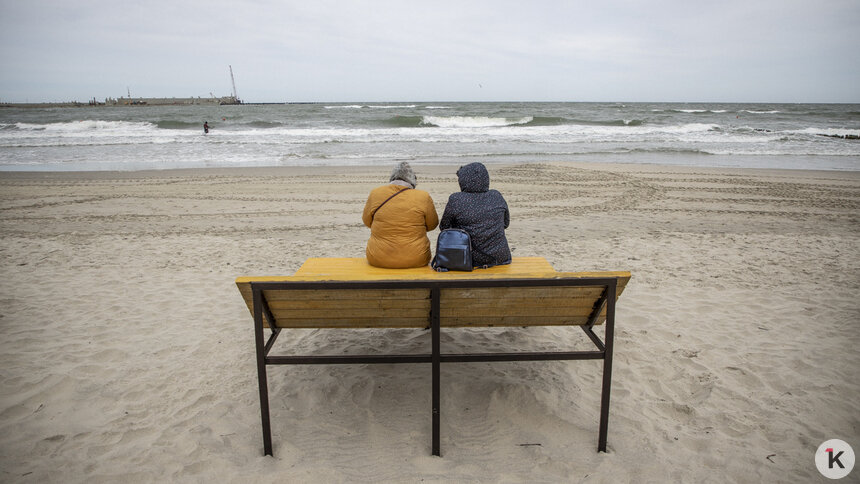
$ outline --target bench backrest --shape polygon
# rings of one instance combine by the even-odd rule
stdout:
[[[609,280],[616,284],[616,298],[621,295],[630,277],[630,272],[598,272],[576,273],[552,272],[543,277],[533,277],[526,279],[484,279],[356,281],[322,281],[313,277],[292,276],[280,278],[240,278],[235,281],[253,315],[253,285],[258,285],[270,313],[264,312],[264,323],[268,326],[269,317],[273,318],[278,328],[314,328],[427,327],[432,304],[431,292],[438,289],[440,310],[440,323],[442,327],[561,325],[602,324],[605,320],[605,304],[600,303]]]

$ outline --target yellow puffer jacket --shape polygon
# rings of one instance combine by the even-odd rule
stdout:
[[[378,187],[371,191],[363,212],[362,219],[365,225],[371,228],[371,235],[366,248],[366,256],[369,263],[374,266],[389,268],[409,268],[427,265],[431,260],[430,243],[426,233],[436,228],[438,224],[438,216],[430,196],[426,191],[406,188],[402,186],[390,184]],[[401,190],[407,191],[396,196],[379,208],[391,195]],[[371,219],[371,214],[378,209]]]

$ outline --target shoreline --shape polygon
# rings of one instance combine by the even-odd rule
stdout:
[[[492,187],[504,194],[512,214],[507,236],[515,256],[543,256],[558,271],[630,270],[633,277],[618,302],[607,454],[595,453],[600,381],[588,364],[559,363],[443,365],[442,459],[429,456],[428,368],[418,365],[324,365],[269,371],[275,458],[262,456],[252,321],[234,283],[236,276],[291,275],[308,257],[362,257],[368,233],[359,216],[371,188],[385,183],[392,165],[181,169],[132,172],[0,172],[0,295],[0,449],[0,470],[7,481],[262,481],[392,482],[605,481],[806,481],[820,478],[812,458],[819,444],[834,437],[860,448],[860,387],[853,375],[859,366],[860,172],[569,162],[488,164]],[[300,330],[279,339],[276,351],[326,354],[423,352],[430,339],[426,332],[406,330]],[[498,328],[443,330],[445,351],[536,350],[583,336],[577,328]],[[430,192],[439,214],[457,185],[455,165],[414,165],[420,189]]]
[[[0,166],[0,178],[17,178],[58,176],[77,177],[81,178],[122,177],[136,178],[169,174],[180,176],[189,175],[211,174],[219,176],[270,175],[288,175],[292,173],[308,173],[316,171],[331,173],[377,169],[385,171],[392,163],[352,164],[285,165],[233,166],[190,167],[133,169],[125,170],[46,170],[6,169]],[[613,167],[625,171],[640,169],[644,171],[669,170],[683,172],[693,172],[698,171],[716,173],[727,171],[733,171],[765,174],[769,172],[789,174],[794,173],[800,176],[807,174],[858,174],[860,170],[756,167],[722,166],[644,162],[588,161],[550,160],[538,161],[484,162],[488,169],[503,168],[514,166],[551,165],[598,169],[604,167],[611,172]],[[454,169],[473,160],[439,162],[405,160],[410,162],[416,169],[436,172]]]
[[[250,170],[269,169],[302,170],[327,167],[333,169],[345,169],[365,167],[385,167],[395,162],[406,161],[417,167],[458,166],[472,162],[483,162],[486,166],[537,165],[548,163],[590,166],[662,166],[680,169],[722,169],[779,170],[847,173],[860,171],[860,156],[834,155],[719,155],[699,153],[654,152],[650,153],[598,154],[585,154],[568,157],[557,157],[538,155],[524,155],[505,157],[431,157],[412,159],[394,157],[385,161],[374,158],[363,162],[352,159],[327,159],[323,162],[288,165],[265,162],[246,166],[235,163],[215,163],[204,167],[198,162],[179,162],[174,166],[158,166],[151,162],[140,162],[80,161],[66,164],[44,165],[0,165],[0,174],[21,172],[46,173],[77,172],[89,173],[106,172],[170,172],[178,170]]]

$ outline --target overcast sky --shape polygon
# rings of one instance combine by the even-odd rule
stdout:
[[[756,0],[444,1],[307,1],[173,0],[166,1],[0,0],[0,102],[82,100],[130,95],[137,97],[230,95],[232,89],[227,65],[232,65],[239,97],[247,102],[509,101],[860,102],[860,0]]]

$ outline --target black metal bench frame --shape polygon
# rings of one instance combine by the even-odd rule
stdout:
[[[251,282],[255,328],[256,354],[264,448],[264,455],[273,455],[268,394],[267,365],[354,364],[395,363],[432,363],[432,454],[440,457],[440,363],[456,362],[536,361],[559,360],[587,360],[600,359],[604,360],[603,369],[598,442],[598,452],[606,452],[607,439],[617,284],[618,278],[585,278],[555,279],[521,278],[474,280],[444,280],[355,281],[351,282],[329,281],[301,281]],[[275,320],[264,296],[264,291],[276,290],[403,289],[425,288],[430,290],[431,308],[428,321],[431,332],[431,354],[299,356],[268,355],[282,328],[272,327],[270,336],[265,340],[263,316],[274,326]],[[440,352],[440,290],[446,288],[511,287],[549,287],[604,286],[603,293],[593,308],[586,324],[580,326],[597,348],[593,351],[444,354]],[[593,328],[605,306],[606,318],[603,341],[593,332]]]

